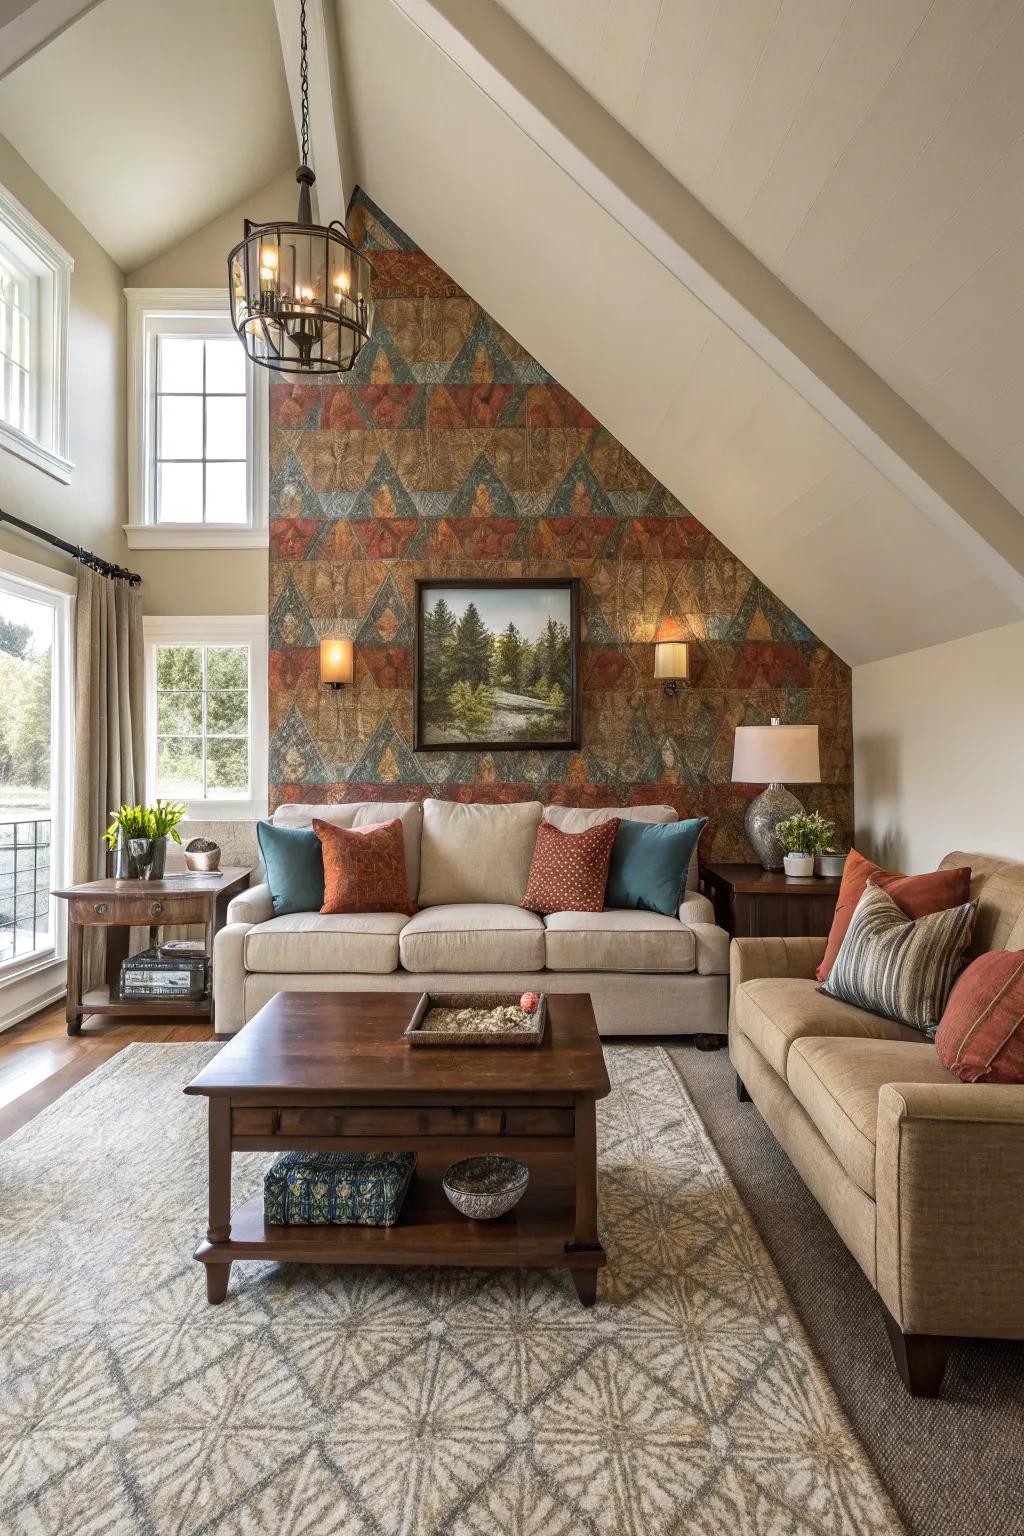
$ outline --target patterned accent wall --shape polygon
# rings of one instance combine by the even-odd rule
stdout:
[[[271,385],[270,752],[271,802],[444,797],[471,800],[539,799],[582,805],[659,802],[711,818],[705,857],[749,859],[742,817],[755,788],[730,784],[734,726],[740,723],[818,722],[825,784],[799,791],[807,804],[837,818],[845,839],[852,831],[851,677],[849,669],[517,343],[364,196],[357,192],[348,227],[377,267],[375,332],[351,374],[322,384],[280,381]],[[578,576],[582,585],[582,746],[579,752],[413,753],[413,602],[416,577]],[[671,698],[653,678],[652,636],[663,618],[678,618],[691,638],[691,679]],[[356,644],[355,682],[340,693],[319,685],[317,641],[326,635],[352,637]]]

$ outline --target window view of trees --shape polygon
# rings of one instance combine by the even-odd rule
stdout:
[[[571,739],[572,646],[569,593],[563,589],[520,591],[511,589],[475,594],[472,590],[428,595],[422,617],[421,718],[424,744],[541,741],[555,744]],[[500,610],[506,621],[495,625],[494,614]]]
[[[51,688],[53,639],[53,615],[50,607],[0,592],[0,846],[0,963],[32,954],[49,943],[50,877]]]
[[[249,791],[249,745],[248,646],[161,645],[156,648],[157,792],[161,797],[188,800],[245,796]]]

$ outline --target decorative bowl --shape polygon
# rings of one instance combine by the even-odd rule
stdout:
[[[526,1192],[530,1178],[529,1167],[508,1157],[489,1155],[469,1157],[450,1166],[443,1177],[443,1187],[448,1200],[462,1214],[475,1220],[490,1220],[504,1215],[514,1207]]]
[[[190,841],[183,849],[186,868],[189,872],[215,872],[220,868],[221,848],[207,839],[196,838]]]
[[[835,878],[841,878],[843,874],[847,857],[846,853],[829,852],[818,854],[818,873],[823,876]]]

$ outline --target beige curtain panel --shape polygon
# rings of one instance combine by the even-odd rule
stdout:
[[[84,567],[78,574],[76,619],[75,722],[76,760],[73,827],[73,864],[76,883],[105,876],[105,849],[101,838],[110,820],[110,811],[124,802],[136,803],[144,793],[144,665],[141,594],[122,580],[105,578]],[[83,987],[98,986],[104,971],[104,937],[99,930],[87,929],[83,960]]]

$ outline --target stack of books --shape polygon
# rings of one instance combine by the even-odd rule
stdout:
[[[200,1002],[207,994],[209,962],[201,941],[178,940],[166,943],[130,956],[122,963],[120,981],[120,1000],[175,999]]]

